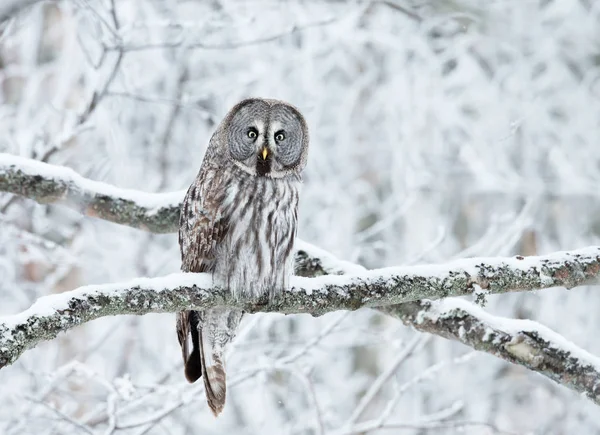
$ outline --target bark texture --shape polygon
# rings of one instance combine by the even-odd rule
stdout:
[[[84,215],[156,233],[176,233],[179,220],[180,206],[186,191],[163,194],[144,193],[125,189],[119,189],[107,184],[87,179],[67,168],[0,153],[0,191],[16,194],[36,201],[42,204],[59,204],[70,208]]]
[[[583,394],[597,404],[600,404],[600,359],[578,348],[553,331],[536,322],[525,320],[506,319],[485,313],[477,306],[463,300],[418,301],[382,309],[387,313],[395,316],[419,331],[431,333],[450,339],[457,340],[466,345],[480,351],[486,352],[511,363],[520,365],[545,376],[558,383]]]

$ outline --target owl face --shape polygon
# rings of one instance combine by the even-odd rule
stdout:
[[[279,178],[292,174],[299,174],[305,165],[308,146],[308,132],[305,120],[298,110],[289,104],[280,101],[259,99],[249,99],[241,102],[230,111],[229,118],[226,123],[226,140],[231,158],[238,167],[253,175]]]

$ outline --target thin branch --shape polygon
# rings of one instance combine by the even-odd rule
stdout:
[[[389,367],[374,381],[353,412],[347,424],[350,426],[358,420],[382,388],[397,371],[404,361],[411,356],[417,348],[421,348],[427,341],[429,337],[417,335],[398,355]]]
[[[95,110],[102,99],[107,95],[109,87],[116,77],[124,57],[124,51],[120,50],[122,51],[118,51],[117,58],[114,63],[108,78],[100,91],[94,91],[91,99],[87,106],[83,112],[79,117],[78,122],[80,124],[84,124],[90,117]]]
[[[73,419],[69,416],[53,406],[43,401],[40,401],[34,398],[30,397],[26,397],[26,399],[49,410],[58,416],[59,418],[80,431],[88,434],[93,435],[93,433],[91,429],[85,425],[82,424]]]
[[[308,29],[321,27],[329,25],[340,20],[334,18],[327,19],[303,25],[293,25],[286,30],[275,34],[244,41],[235,41],[223,43],[216,43],[212,44],[200,41],[192,42],[186,42],[182,39],[172,42],[166,42],[139,44],[135,45],[119,44],[106,48],[110,51],[116,50],[125,52],[161,49],[183,48],[191,50],[199,49],[208,50],[230,50],[272,42]]]
[[[470,361],[475,355],[475,350],[449,360],[442,360],[426,368],[418,374],[394,389],[394,393],[390,400],[386,403],[384,410],[380,414],[377,419],[382,426],[389,420],[393,412],[396,408],[400,399],[406,392],[420,384],[431,380],[439,373],[443,370],[450,367],[455,367],[460,364],[464,364]],[[439,411],[436,415],[448,415],[449,409],[445,411]],[[463,406],[459,403],[454,405],[456,412]],[[432,417],[430,415],[428,419]]]
[[[376,3],[380,3],[405,15],[411,20],[417,23],[422,23],[423,19],[421,16],[405,7],[392,0],[380,0]]]
[[[520,435],[514,432],[505,431],[490,423],[474,421],[460,421],[438,422],[427,422],[401,423],[388,423],[382,424],[378,421],[368,421],[363,423],[358,424],[350,430],[339,431],[331,433],[331,435],[346,435],[363,434],[378,430],[411,430],[428,431],[449,429],[453,429],[461,432],[452,432],[455,433],[461,433],[466,427],[475,427],[486,428],[499,435]]]
[[[106,96],[111,85],[118,73],[125,54],[123,50],[117,50],[117,57],[111,69],[109,74],[100,91],[94,91],[91,99],[84,111],[79,117],[78,124],[84,124],[89,118],[103,98]],[[105,26],[111,33],[115,39],[119,44],[122,42],[118,33],[119,29],[119,21],[117,16],[115,4],[114,0],[111,0],[110,13],[115,29],[114,29],[103,19],[101,15],[96,12],[92,6],[86,3],[88,7],[105,25]],[[103,53],[106,53],[106,48],[103,43]]]
[[[180,100],[176,100],[168,98],[160,97],[154,97],[145,95],[141,95],[128,92],[114,91],[110,91],[105,95],[108,97],[117,97],[126,98],[147,103],[165,104],[172,106],[176,106],[201,110],[195,102],[184,102]]]

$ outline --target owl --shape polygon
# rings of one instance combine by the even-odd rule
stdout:
[[[214,285],[227,290],[236,298],[272,299],[278,293],[288,288],[294,265],[294,243],[297,230],[297,212],[301,183],[301,174],[306,164],[309,140],[307,124],[299,110],[287,103],[275,100],[252,98],[240,102],[229,111],[211,138],[198,175],[187,191],[181,210],[179,229],[179,240],[183,272],[206,272],[212,275]],[[240,310],[218,307],[197,311],[184,311],[177,314],[176,328],[184,362],[186,379],[190,382],[203,378],[208,405],[216,417],[223,410],[226,397],[226,380],[224,354],[227,346],[234,338],[243,314]]]

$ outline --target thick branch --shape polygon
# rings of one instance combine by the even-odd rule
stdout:
[[[180,203],[183,199],[185,191],[161,194],[145,193],[133,190],[117,188],[109,184],[86,179],[69,168],[49,164],[8,154],[0,153],[0,191],[9,192],[23,196],[44,204],[60,204],[75,210],[85,215],[157,233],[169,233],[177,231]]]
[[[0,366],[14,362],[23,351],[34,346],[40,341],[54,338],[60,332],[97,318],[111,315],[174,312],[192,308],[204,308],[217,305],[237,307],[249,312],[309,313],[316,315],[335,310],[352,310],[364,307],[380,307],[428,298],[434,299],[471,294],[476,284],[492,293],[538,289],[560,286],[572,287],[600,281],[600,247],[592,247],[575,251],[558,253],[541,257],[493,259],[467,259],[454,262],[448,265],[397,267],[361,272],[354,275],[331,275],[312,278],[294,277],[291,290],[284,292],[272,302],[235,300],[229,293],[212,286],[210,277],[203,274],[174,274],[163,278],[139,279],[126,283],[86,287],[56,295],[42,297],[28,310],[18,315],[0,319]],[[304,249],[298,253],[298,269],[326,272],[319,260],[305,261],[312,256],[307,252],[309,244],[300,244]],[[338,273],[350,270],[347,265],[338,269]]]
[[[454,339],[474,349],[486,352],[514,364],[518,364],[543,375],[562,385],[583,394],[597,404],[600,404],[600,359],[579,348],[552,330],[534,321],[509,319],[491,315],[472,303],[459,299],[450,298],[440,301],[418,301],[382,309],[387,313],[398,317],[406,324],[412,326],[419,331],[432,333],[450,339]]]
[[[415,299],[464,295],[480,289],[493,293],[538,289],[559,286],[571,287],[598,282],[600,273],[600,248],[595,247],[541,257],[463,260],[444,266],[421,266],[384,269],[368,272],[361,266],[339,260],[325,251],[298,240],[296,246],[296,273],[301,276],[321,278],[294,280],[295,289],[269,305],[230,300],[221,290],[211,288],[209,279],[206,275],[180,274],[158,279],[140,279],[124,284],[85,287],[66,293],[41,298],[28,310],[18,315],[0,318],[0,367],[15,361],[23,351],[42,341],[54,338],[60,332],[96,318],[111,315],[177,311],[184,308],[225,304],[253,311],[271,311],[319,313],[340,309],[352,309],[362,306],[379,306],[382,311],[400,318],[404,323],[420,330],[460,341],[466,345],[528,368],[585,395],[600,405],[596,380],[600,379],[599,360],[536,322],[506,319],[490,315],[474,305],[461,300],[419,301]],[[23,195],[43,203],[59,202],[88,215],[155,232],[171,232],[176,231],[179,211],[178,201],[183,197],[183,192],[168,194],[146,194],[123,189],[85,179],[69,169],[45,164],[0,153],[0,190]]]
[[[440,301],[416,301],[382,307],[379,310],[400,320],[419,331],[433,334],[449,339],[456,340],[474,349],[488,353],[511,363],[521,365],[579,393],[583,394],[597,404],[600,404],[600,359],[578,347],[547,327],[531,320],[518,320],[494,316],[472,303],[461,299],[448,298]],[[306,268],[296,272],[308,277],[310,273],[318,275],[349,273],[358,274],[366,270],[360,266],[339,260],[325,251],[304,243],[297,255],[296,259],[303,259],[302,264]]]

